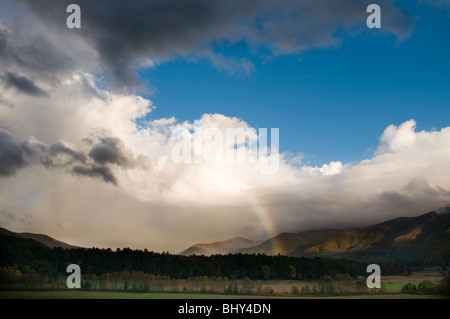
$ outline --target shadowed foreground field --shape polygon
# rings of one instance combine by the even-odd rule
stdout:
[[[305,297],[274,295],[275,296],[236,295],[214,294],[195,294],[173,293],[143,293],[121,292],[86,291],[0,291],[0,299],[449,299],[449,296],[433,295],[393,294],[371,294],[344,296],[322,297]]]

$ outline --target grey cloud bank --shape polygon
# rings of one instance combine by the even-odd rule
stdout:
[[[61,31],[68,39],[82,37],[98,54],[97,62],[102,72],[117,80],[116,87],[132,87],[139,86],[139,79],[134,70],[138,67],[166,61],[177,56],[183,56],[190,59],[208,58],[214,66],[232,73],[239,72],[248,73],[255,67],[244,57],[240,59],[226,56],[213,50],[212,44],[221,43],[225,46],[240,42],[244,43],[255,50],[264,49],[276,55],[289,54],[297,54],[310,48],[322,48],[338,45],[341,38],[336,34],[340,31],[364,32],[366,25],[366,8],[370,1],[350,0],[337,0],[333,1],[317,0],[298,1],[242,0],[220,1],[198,0],[187,1],[179,0],[127,1],[123,0],[105,1],[81,0],[76,2],[82,9],[82,28],[75,31],[71,29],[64,30],[67,14],[65,9],[73,1],[20,0],[53,28],[61,27]],[[408,37],[413,27],[414,17],[408,17],[390,1],[383,0],[378,2],[383,8],[383,31],[396,35],[400,40]],[[52,52],[48,48],[35,45],[33,54],[38,57],[26,57],[35,64],[44,53],[53,58],[52,68],[67,68],[67,64],[61,61],[62,53]],[[23,61],[16,51],[3,49],[4,55],[11,56],[13,60]],[[11,42],[7,32],[2,33],[3,43]],[[28,41],[38,41],[37,37]]]
[[[14,174],[16,171],[27,164],[25,157],[24,151],[19,142],[14,139],[9,132],[0,128],[0,175],[6,176]]]
[[[16,89],[21,93],[38,97],[41,96],[47,96],[47,94],[41,89],[34,84],[35,83],[26,77],[14,74],[14,73],[9,72],[4,75],[6,87],[9,88],[11,87]]]
[[[89,163],[88,158],[83,152],[73,149],[64,142],[57,142],[48,146],[41,142],[35,140],[29,141],[20,141],[5,130],[0,128],[0,175],[7,176],[12,176],[20,169],[37,162],[48,168],[66,168],[66,172],[72,172],[75,174],[88,177],[99,178],[105,182],[117,185],[117,179],[107,164],[114,164],[125,166],[133,162],[132,154],[126,150],[119,139],[111,137],[103,137],[100,144],[95,144],[88,153],[95,163]]]

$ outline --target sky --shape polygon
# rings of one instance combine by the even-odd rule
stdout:
[[[445,0],[377,1],[381,9],[381,29],[369,29],[366,24],[368,1],[345,0],[261,1],[180,1],[104,1],[0,0],[0,226],[15,231],[43,233],[74,245],[89,247],[123,247],[178,252],[195,243],[217,241],[239,236],[261,241],[284,231],[294,232],[311,229],[360,227],[400,216],[415,216],[450,204],[450,40],[450,2]],[[210,127],[225,133],[227,128],[279,128],[279,156],[274,174],[262,174],[267,162],[222,163],[216,162],[187,163],[174,161],[174,132],[194,132],[196,121],[201,121],[204,133]],[[68,29],[66,7],[73,2],[81,7],[81,29]],[[223,150],[246,147],[225,140]],[[262,153],[265,161],[274,161],[278,153]],[[261,144],[261,136],[254,135],[251,139]],[[217,145],[211,139],[203,148]]]

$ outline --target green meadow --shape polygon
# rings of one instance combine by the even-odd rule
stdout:
[[[392,292],[396,292],[396,291],[400,292],[402,288],[405,284],[406,283],[390,283],[386,284],[386,290]],[[416,288],[418,288],[418,284],[415,284]]]

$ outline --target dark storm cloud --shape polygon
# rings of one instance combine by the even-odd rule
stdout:
[[[95,178],[99,178],[108,183],[118,185],[117,179],[111,169],[104,165],[110,163],[126,166],[132,163],[132,155],[128,152],[117,138],[107,137],[101,139],[101,143],[93,147],[91,151],[94,155],[89,154],[95,160],[97,164],[92,163],[83,152],[75,150],[61,142],[54,143],[49,147],[43,143],[38,141],[20,141],[14,137],[7,131],[0,128],[0,176],[10,176],[16,173],[20,169],[31,163],[40,163],[49,169],[54,168],[63,168],[78,175]],[[67,157],[59,158],[60,154]]]
[[[127,166],[133,163],[132,155],[119,139],[111,137],[106,137],[101,139],[99,144],[94,145],[88,155],[98,164],[104,165],[108,163],[116,164],[122,166]]]
[[[7,63],[10,58],[11,53],[10,50],[10,45],[8,42],[8,38],[12,37],[10,36],[12,35],[8,34],[7,30],[3,28],[0,28],[0,61],[3,63]]]
[[[135,85],[139,82],[137,75],[133,70],[144,58],[149,57],[153,59],[168,59],[173,54],[186,56],[201,46],[208,47],[209,42],[215,39],[235,37],[241,37],[239,28],[241,24],[247,20],[251,22],[255,14],[266,1],[220,1],[198,0],[185,1],[179,0],[127,1],[123,0],[99,1],[80,0],[76,2],[81,8],[82,16],[82,30],[67,30],[67,35],[80,34],[91,42],[100,55],[103,71],[125,85]],[[30,6],[32,10],[49,22],[54,21],[64,32],[67,16],[66,7],[74,1],[20,0]]]
[[[29,158],[35,157],[37,155],[39,156],[48,152],[49,148],[47,145],[41,142],[37,141],[29,142],[31,141],[24,141],[20,143],[20,144],[23,150]]]
[[[441,200],[450,197],[450,192],[440,187],[432,187],[426,178],[414,178],[399,191],[395,191],[383,192],[379,197],[381,200],[387,203],[390,208],[407,208],[412,209],[417,208],[418,203],[418,199],[421,205],[429,206]]]
[[[0,128],[0,176],[9,176],[14,174],[18,170],[26,165],[27,165],[26,155],[19,142],[12,137],[6,130]]]
[[[80,162],[84,164],[86,163],[87,159],[86,155],[83,153],[67,146],[62,142],[58,142],[50,145],[50,147],[43,143],[38,141],[25,141],[21,143],[22,150],[27,154],[28,158],[34,162],[39,162],[48,168],[68,167],[72,166],[76,162]]]
[[[7,88],[13,87],[18,91],[24,94],[38,97],[41,96],[48,96],[46,92],[45,92],[37,86],[29,78],[15,74],[11,72],[7,72],[3,78],[5,82]]]
[[[73,168],[73,172],[78,175],[96,178],[100,178],[104,181],[108,183],[108,182],[113,184],[116,185],[118,184],[116,178],[112,172],[108,167],[92,165],[88,167],[84,166],[74,166]]]
[[[86,156],[82,153],[74,150],[66,146],[59,142],[55,143],[50,146],[50,155],[53,156],[60,154],[66,154],[70,156],[74,159],[80,162],[85,163],[86,161]]]
[[[230,69],[223,66],[221,60],[226,61],[220,54],[214,53],[212,47],[213,43],[227,45],[241,41],[255,49],[264,48],[275,54],[286,54],[297,53],[312,47],[326,47],[337,43],[336,33],[351,29],[366,30],[366,7],[372,1],[350,0],[308,0],[302,1],[238,0],[221,1],[199,0],[154,0],[150,1],[138,0],[130,1],[122,0],[100,1],[80,0],[76,2],[81,8],[82,29],[66,29],[65,25],[67,16],[66,6],[74,1],[20,0],[30,6],[32,10],[47,21],[56,22],[67,35],[81,35],[91,43],[99,53],[104,72],[117,80],[123,85],[137,85],[138,77],[134,70],[148,57],[155,60],[165,60],[177,55],[195,58],[208,58],[222,69]],[[393,5],[392,1],[381,0],[377,2],[383,9],[383,30],[392,33],[401,38],[406,37],[411,32],[412,21]],[[244,58],[242,68],[249,69],[248,63]],[[228,58],[231,64],[241,60]]]
[[[388,205],[388,206],[393,207],[404,207],[413,208],[415,204],[415,202],[410,196],[402,194],[396,191],[391,191],[387,192],[384,192],[378,196],[380,197],[379,198],[389,204]]]
[[[0,18],[0,62],[2,67],[7,67],[11,70],[20,70],[28,75],[30,72],[34,72],[42,78],[48,79],[54,79],[59,72],[65,72],[72,69],[75,64],[75,60],[69,55],[61,50],[62,45],[58,46],[50,38],[49,34],[40,32],[35,29],[35,21],[28,16],[22,9],[24,8],[12,9],[8,6],[4,7],[0,7],[3,15]],[[12,77],[12,82],[16,82]]]

